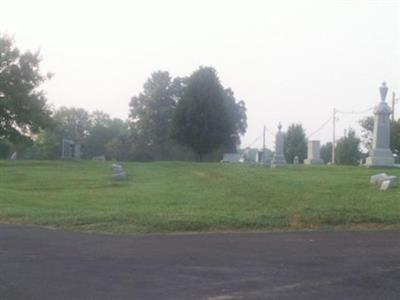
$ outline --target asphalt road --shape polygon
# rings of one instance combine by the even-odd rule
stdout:
[[[400,232],[334,232],[252,233],[169,235],[118,236],[77,233],[22,226],[0,225],[0,299],[180,299],[210,299],[217,300],[240,299],[400,299]]]

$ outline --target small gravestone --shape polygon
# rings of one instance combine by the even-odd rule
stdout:
[[[17,160],[17,153],[15,152],[13,152],[10,158],[10,160]]]
[[[297,156],[295,156],[293,160],[293,164],[296,165],[300,164],[299,163],[299,157]]]
[[[117,164],[112,164],[112,178],[119,181],[127,179],[126,178],[126,173],[121,165]]]
[[[382,182],[380,189],[380,190],[385,191],[389,189],[390,189],[394,188],[398,186],[398,181],[396,176],[388,176],[388,178]]]
[[[382,182],[386,180],[389,176],[385,173],[381,173],[379,174],[378,174],[371,176],[370,181],[371,184],[380,185],[381,185]]]

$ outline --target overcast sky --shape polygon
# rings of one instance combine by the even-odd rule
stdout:
[[[275,132],[278,122],[282,122],[284,129],[292,122],[301,122],[309,135],[332,116],[333,107],[346,111],[361,111],[373,106],[379,101],[378,87],[385,80],[390,90],[400,93],[400,3],[396,1],[295,1],[173,0],[101,1],[1,0],[0,32],[13,36],[19,49],[40,49],[43,60],[42,69],[56,76],[42,87],[47,91],[49,101],[56,107],[63,105],[82,107],[91,111],[97,109],[105,111],[116,117],[127,118],[129,98],[139,93],[143,84],[154,70],[168,70],[172,76],[187,76],[201,65],[215,67],[224,86],[232,88],[237,98],[245,101],[248,111],[248,129],[242,144],[246,147],[261,134],[263,125]],[[337,136],[341,137],[345,128],[356,127],[356,121],[363,115],[339,115]],[[311,138],[325,142],[331,140],[332,127],[330,123]],[[271,147],[273,139],[269,133],[266,144]],[[261,146],[260,140],[253,146]],[[396,114],[400,118],[400,108]]]

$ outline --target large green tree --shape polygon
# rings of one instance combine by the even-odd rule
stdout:
[[[288,129],[285,135],[284,152],[285,158],[287,162],[292,163],[295,156],[298,156],[300,163],[303,163],[307,155],[307,141],[304,129],[301,124],[291,124]]]
[[[96,111],[89,115],[91,123],[84,144],[85,145],[84,150],[85,157],[90,158],[103,155],[109,156],[107,145],[113,140],[118,139],[122,137],[126,138],[129,135],[128,130],[128,124],[122,120],[117,118],[112,118],[106,113],[100,111]]]
[[[335,150],[335,163],[342,165],[357,165],[361,156],[360,149],[359,151],[360,143],[360,139],[356,137],[355,131],[349,128],[347,135],[339,139],[336,145]]]
[[[223,87],[214,68],[209,67],[201,67],[189,77],[182,97],[178,102],[174,116],[173,129],[173,137],[182,144],[189,147],[197,154],[200,161],[205,154],[224,146],[228,148],[236,147],[240,140],[240,134],[244,133],[246,129],[246,111],[244,102],[237,102],[231,90]]]
[[[137,151],[144,152],[156,159],[171,159],[171,147],[173,142],[170,137],[171,128],[171,124],[177,100],[181,97],[185,80],[184,78],[178,78],[172,79],[168,72],[164,71],[158,71],[151,74],[151,77],[147,80],[143,86],[143,92],[138,95],[131,98],[130,104],[130,123],[132,134],[133,147],[137,149]]]
[[[46,102],[45,93],[38,88],[50,75],[43,75],[40,71],[40,57],[38,52],[34,53],[30,52],[21,52],[14,44],[13,40],[9,37],[0,35],[0,140],[8,140],[17,144],[20,140],[29,139],[33,133],[37,133],[40,128],[45,128],[51,123],[50,112]]]

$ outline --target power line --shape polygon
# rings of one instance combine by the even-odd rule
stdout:
[[[312,136],[317,133],[321,130],[332,120],[332,116],[330,117],[329,118],[329,119],[324,122],[319,128],[307,136],[307,140],[308,139]]]
[[[371,107],[367,109],[362,111],[352,111],[348,112],[339,110],[336,110],[337,113],[348,114],[363,114],[372,110],[373,110],[374,107]]]

